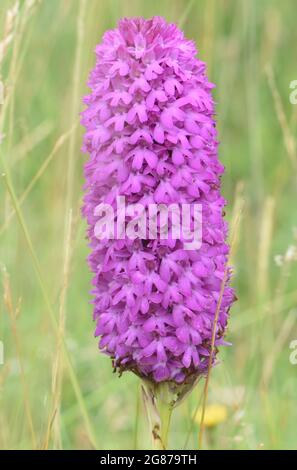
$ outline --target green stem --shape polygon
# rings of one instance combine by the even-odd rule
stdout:
[[[156,450],[166,450],[168,445],[168,438],[170,427],[170,422],[173,409],[177,406],[189,395],[196,385],[201,376],[202,375],[191,374],[184,383],[178,384],[173,381],[169,382],[156,383],[147,379],[142,378],[142,393],[145,407],[147,413],[152,441],[152,448]]]
[[[172,398],[171,398],[168,386],[166,383],[159,385],[157,393],[157,405],[159,409],[161,425],[160,434],[162,444],[164,449],[167,449],[168,443],[168,438],[170,426],[171,417],[173,408],[172,405]]]
[[[149,422],[152,441],[152,448],[155,450],[166,450],[168,445],[168,438],[170,426],[170,422],[173,408],[173,397],[167,382],[159,384],[154,384],[144,380],[142,391]]]

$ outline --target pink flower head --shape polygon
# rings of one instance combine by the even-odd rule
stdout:
[[[196,48],[175,25],[166,23],[163,18],[155,17],[148,20],[141,18],[130,18],[121,20],[117,29],[105,33],[101,44],[96,47],[96,64],[87,82],[92,92],[83,99],[87,107],[83,113],[82,122],[86,129],[83,150],[91,155],[85,166],[86,181],[83,213],[87,221],[91,251],[89,265],[94,274],[93,282],[95,335],[100,337],[99,348],[113,359],[114,366],[121,371],[128,370],[157,382],[166,381],[183,382],[190,376],[203,375],[207,369],[211,345],[212,330],[228,256],[227,227],[223,219],[223,209],[225,202],[220,193],[220,178],[224,169],[217,156],[217,133],[213,116],[215,112],[211,91],[213,86],[206,77],[205,64],[196,58]],[[152,239],[145,235],[134,239],[127,237],[98,239],[96,235],[97,207],[102,202],[110,204],[116,211],[116,199],[124,195],[128,204],[141,204],[145,210],[150,204],[200,204],[202,208],[202,244],[199,249],[185,250],[184,239]],[[221,345],[234,295],[228,280],[224,288],[218,319],[215,345]],[[126,215],[125,224],[130,220],[132,216]]]

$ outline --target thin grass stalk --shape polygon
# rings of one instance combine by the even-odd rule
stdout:
[[[215,345],[216,333],[219,315],[220,310],[224,291],[228,277],[229,263],[227,263],[225,268],[224,275],[222,280],[220,292],[215,314],[214,319],[212,330],[211,344],[210,357],[209,355],[208,368],[203,393],[201,418],[198,439],[198,448],[201,449],[203,440],[204,426],[205,413],[208,395],[209,385],[210,378],[214,355],[215,351]],[[235,214],[230,227],[231,237],[229,259],[231,259],[233,255],[233,249],[234,247],[243,208],[243,200],[242,203],[238,208],[238,212]]]
[[[195,0],[190,0],[187,5],[184,11],[179,20],[178,24],[181,29],[183,28],[190,14],[195,3]]]
[[[53,445],[55,449],[62,449],[61,428],[61,397],[63,374],[63,357],[62,344],[65,331],[65,317],[66,319],[65,308],[66,294],[69,281],[69,271],[71,255],[71,236],[72,216],[72,212],[71,210],[67,218],[67,234],[64,249],[63,276],[63,283],[60,296],[59,315],[58,323],[59,333],[57,340],[57,350],[52,372],[52,392],[53,400],[52,409],[49,418],[44,448],[48,448],[52,432],[53,430]]]
[[[4,303],[10,318],[11,326],[17,357],[18,365],[19,363],[20,376],[23,392],[23,396],[25,412],[27,419],[29,430],[31,437],[33,450],[37,448],[37,440],[33,422],[31,406],[29,396],[29,391],[22,359],[21,349],[20,342],[17,325],[17,317],[19,313],[19,306],[15,309],[13,305],[11,290],[8,273],[5,269],[3,269],[4,299]]]
[[[19,222],[21,228],[32,259],[36,275],[52,324],[54,331],[58,337],[59,331],[57,321],[45,285],[39,262],[32,243],[30,235],[18,203],[7,167],[3,158],[2,159],[3,166],[7,173],[2,174],[6,187],[10,195],[12,203],[15,209]],[[84,402],[81,390],[66,346],[64,337],[62,345],[66,361],[66,364],[75,394],[81,409],[82,414],[91,444],[96,448],[97,444],[95,434],[86,408]]]
[[[30,181],[26,188],[21,195],[18,200],[20,207],[28,196],[36,184],[42,176],[55,155],[56,155],[59,149],[60,149],[77,127],[77,124],[74,124],[68,131],[60,136],[57,140],[51,152],[43,162],[40,167]],[[7,215],[5,221],[0,228],[0,237],[4,231],[8,228],[11,221],[15,214],[15,210],[12,208],[10,212]]]
[[[80,101],[79,90],[81,71],[82,49],[84,38],[84,23],[86,8],[86,0],[80,0],[77,18],[77,39],[73,72],[73,88],[70,119],[71,126],[77,120],[78,106]],[[71,133],[68,150],[67,171],[67,180],[66,187],[67,185],[66,202],[66,213],[67,215],[72,207],[73,201],[74,170],[75,166],[74,164],[76,145],[76,137],[75,133]]]
[[[168,447],[168,443],[170,424],[173,408],[172,395],[168,382],[164,382],[159,384],[154,384],[144,380],[142,386],[143,399],[147,414],[152,445],[152,450],[166,450]]]
[[[266,73],[269,87],[271,91],[274,102],[275,109],[277,117],[283,136],[284,145],[293,168],[296,173],[297,171],[297,163],[296,142],[295,138],[291,132],[287,117],[285,113],[284,108],[278,89],[276,85],[275,77],[271,66],[266,66]]]

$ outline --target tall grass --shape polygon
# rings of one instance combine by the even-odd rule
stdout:
[[[162,15],[182,26],[186,34],[197,42],[200,55],[208,64],[210,78],[217,86],[215,93],[220,140],[220,157],[227,170],[223,180],[223,192],[229,203],[226,217],[232,222],[241,211],[240,222],[230,236],[233,247],[234,282],[239,300],[232,310],[228,336],[233,347],[221,348],[221,364],[212,370],[207,385],[207,405],[213,403],[225,406],[229,415],[226,421],[211,428],[205,423],[201,440],[204,448],[297,448],[295,432],[297,413],[296,399],[297,369],[289,361],[291,341],[297,338],[296,317],[297,290],[296,285],[296,194],[297,166],[296,143],[297,108],[289,102],[289,83],[297,77],[294,46],[297,34],[294,22],[296,7],[294,0],[279,1],[209,0],[167,0],[146,2],[142,0],[83,0],[19,1],[2,0],[0,14],[0,80],[4,83],[5,99],[0,108],[0,125],[1,181],[0,256],[2,283],[0,314],[0,339],[4,344],[4,364],[0,366],[0,448],[145,448],[149,443],[135,376],[127,374],[119,379],[113,375],[109,359],[99,355],[92,334],[93,329],[89,290],[90,277],[85,261],[87,249],[80,209],[82,190],[82,167],[85,157],[80,153],[81,131],[79,125],[80,98],[86,91],[87,74],[94,62],[93,50],[105,30],[114,26],[120,16]],[[203,401],[202,381],[191,396],[181,405],[173,419],[171,445],[175,448],[198,448],[199,420],[194,418]]]

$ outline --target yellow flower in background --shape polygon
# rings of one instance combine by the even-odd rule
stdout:
[[[227,407],[223,405],[219,404],[211,404],[206,406],[205,410],[204,419],[204,426],[207,427],[213,427],[226,421],[228,413],[227,412]],[[195,420],[199,425],[201,421],[202,411],[202,407],[200,407],[197,412],[196,417],[195,415]]]

